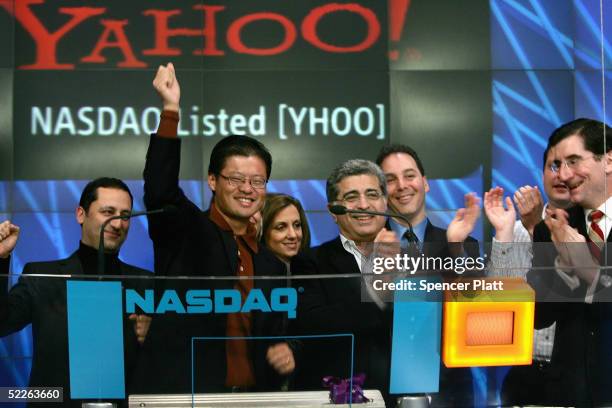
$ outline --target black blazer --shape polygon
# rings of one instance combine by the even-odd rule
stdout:
[[[70,393],[66,299],[66,278],[40,277],[21,277],[7,294],[7,278],[0,279],[2,289],[0,303],[0,337],[19,331],[29,324],[32,324],[33,357],[29,383],[31,387],[60,386],[64,388],[64,401],[66,406],[82,406],[80,401],[70,400]],[[135,335],[133,325],[124,314],[124,344],[126,393],[130,393],[138,387],[136,384],[139,380],[135,371],[142,352]],[[39,274],[52,275],[64,275],[83,274],[81,263],[75,252],[69,258],[56,261],[27,263],[24,268],[23,275]],[[120,270],[123,275],[137,276],[151,273],[145,270],[120,262]],[[143,279],[123,280],[123,287],[141,290],[146,283]],[[0,265],[0,275],[8,274],[8,260],[1,260]]]
[[[180,139],[159,138],[153,134],[150,140],[144,172],[144,199],[147,209],[154,209],[172,205],[178,209],[175,213],[149,216],[149,234],[153,242],[156,275],[198,277],[205,276],[234,277],[238,266],[237,244],[231,232],[222,230],[210,220],[209,211],[203,212],[185,196],[178,183],[180,160]],[[181,315],[166,314],[157,316],[158,323],[155,330],[150,333],[154,351],[150,369],[153,392],[191,392],[191,338],[197,336],[226,336],[226,314],[211,314]],[[194,379],[196,392],[220,392],[225,390],[226,364],[225,340],[196,341],[194,351]],[[286,268],[271,252],[260,245],[258,252],[252,254],[255,275],[277,275],[285,279],[273,280],[254,280],[254,287],[261,289],[268,299],[272,288],[286,286]],[[272,369],[265,359],[267,347],[281,340],[256,341],[252,340],[250,344],[258,390],[275,389],[282,380]],[[286,334],[287,318],[286,313],[270,313],[252,312],[252,336],[277,336]],[[183,294],[187,289],[229,289],[234,287],[236,280],[159,280],[158,289],[173,289]]]
[[[470,368],[447,368],[441,362],[439,392],[432,395],[432,406],[473,406],[473,380]],[[438,257],[442,258],[451,257],[450,245],[459,245],[461,244],[448,242],[445,229],[434,226],[428,219],[427,221],[424,239],[425,246],[424,249],[424,255],[428,257]],[[480,256],[478,241],[469,235],[463,244],[463,251],[467,256],[475,259]],[[477,270],[472,271],[466,271],[463,275],[459,275],[452,271],[446,271],[441,274],[445,279],[455,279],[459,277],[472,277],[482,275],[483,271]]]
[[[528,281],[536,291],[537,295],[535,322],[536,328],[546,327],[556,321],[555,341],[551,361],[551,370],[553,379],[558,385],[545,395],[545,403],[557,405],[584,406],[596,406],[612,403],[612,302],[597,302],[598,298],[609,294],[609,290],[599,285],[594,303],[588,304],[583,302],[587,287],[584,282],[574,291],[570,290],[553,269],[554,259],[557,254],[552,244],[544,246],[536,243],[551,243],[551,233],[542,221],[534,230],[534,267],[549,267],[544,270],[532,269],[528,274]],[[569,210],[569,224],[586,237],[587,233],[583,208],[575,207]],[[608,252],[612,249],[609,245],[612,241],[612,233],[607,238]],[[609,259],[601,262],[606,265],[612,265],[611,259],[608,254]],[[573,301],[562,302],[562,296]]]
[[[303,289],[298,305],[298,324],[300,333],[304,335],[335,334],[345,334],[349,333],[354,335],[354,373],[366,373],[365,387],[379,389],[388,399],[390,359],[391,317],[391,307],[381,311],[375,303],[361,301],[361,275],[355,258],[342,247],[340,236],[312,250],[310,254],[314,267],[310,269],[317,274],[353,274],[356,278],[344,278],[305,280],[299,283]],[[321,389],[322,376],[331,375],[347,379],[350,372],[351,350],[351,338],[304,339],[304,365],[300,368],[296,382],[299,389]]]
[[[314,274],[354,274],[360,277],[311,280],[303,282],[304,289],[299,305],[298,325],[303,334],[327,334],[352,333],[355,337],[354,373],[366,372],[366,387],[380,389],[388,405],[394,403],[389,394],[392,323],[392,304],[387,304],[387,309],[381,310],[375,303],[362,301],[362,278],[355,258],[343,248],[340,236],[311,250]],[[304,340],[305,367],[298,374],[298,384],[305,388],[320,388],[320,378],[325,375],[333,375],[346,378],[348,370],[349,343],[344,339],[336,340]],[[438,405],[466,405],[472,402],[472,378],[468,369],[446,369],[442,367],[440,382],[440,392],[434,396],[434,403]],[[425,236],[425,256],[446,257],[450,255],[446,234],[446,230],[436,227],[428,221]],[[477,241],[470,237],[465,248],[469,256],[478,257]]]

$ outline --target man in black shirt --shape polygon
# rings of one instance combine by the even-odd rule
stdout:
[[[127,186],[121,180],[110,178],[100,178],[90,182],[84,189],[75,214],[82,231],[78,250],[66,259],[47,262],[35,262],[26,264],[18,283],[6,294],[10,255],[18,242],[19,228],[8,220],[0,224],[0,275],[2,287],[0,294],[0,337],[19,331],[31,323],[33,336],[33,358],[29,384],[33,387],[63,387],[64,404],[80,406],[80,402],[70,399],[70,389],[66,287],[66,279],[62,277],[31,277],[27,275],[97,275],[97,251],[101,226],[108,218],[118,215],[130,215],[132,208],[132,196]],[[118,219],[107,224],[104,235],[105,251],[105,275],[117,275],[130,276],[147,274],[145,270],[123,263],[118,257],[119,250],[127,237],[130,219]],[[136,365],[137,358],[146,336],[151,319],[147,316],[135,314],[124,320],[124,345],[126,378],[128,392],[132,384],[130,376]],[[123,286],[138,289],[146,284],[144,279],[135,279],[130,282],[123,280]]]

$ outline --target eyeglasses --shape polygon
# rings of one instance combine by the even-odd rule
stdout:
[[[384,195],[380,192],[375,190],[371,190],[364,193],[352,192],[345,195],[340,201],[349,204],[357,204],[359,201],[362,195],[364,195],[366,200],[371,203],[374,203],[380,200]]]
[[[592,158],[599,157],[596,155],[592,155],[588,157],[573,156],[567,159],[561,160],[555,160],[549,167],[550,171],[554,173],[558,173],[561,169],[564,164],[568,169],[573,171],[579,168],[580,164],[585,160]]]
[[[254,189],[264,189],[267,183],[267,179],[257,176],[250,178],[244,176],[238,175],[226,176],[222,174],[218,175],[223,178],[227,181],[230,186],[234,187],[238,187],[244,185],[247,181]]]

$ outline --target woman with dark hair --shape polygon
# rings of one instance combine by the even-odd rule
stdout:
[[[269,250],[271,251],[288,266],[292,258],[300,251],[310,247],[310,233],[307,220],[302,206],[299,200],[285,194],[268,194],[262,213],[262,221],[261,238]]]

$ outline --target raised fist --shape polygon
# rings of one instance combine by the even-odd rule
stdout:
[[[13,224],[8,220],[0,223],[0,258],[7,258],[15,247],[18,239],[19,233],[19,227]]]
[[[166,66],[160,65],[153,81],[153,86],[162,99],[163,107],[164,110],[179,111],[180,93],[180,86],[175,74],[175,69],[172,63],[168,63]]]

